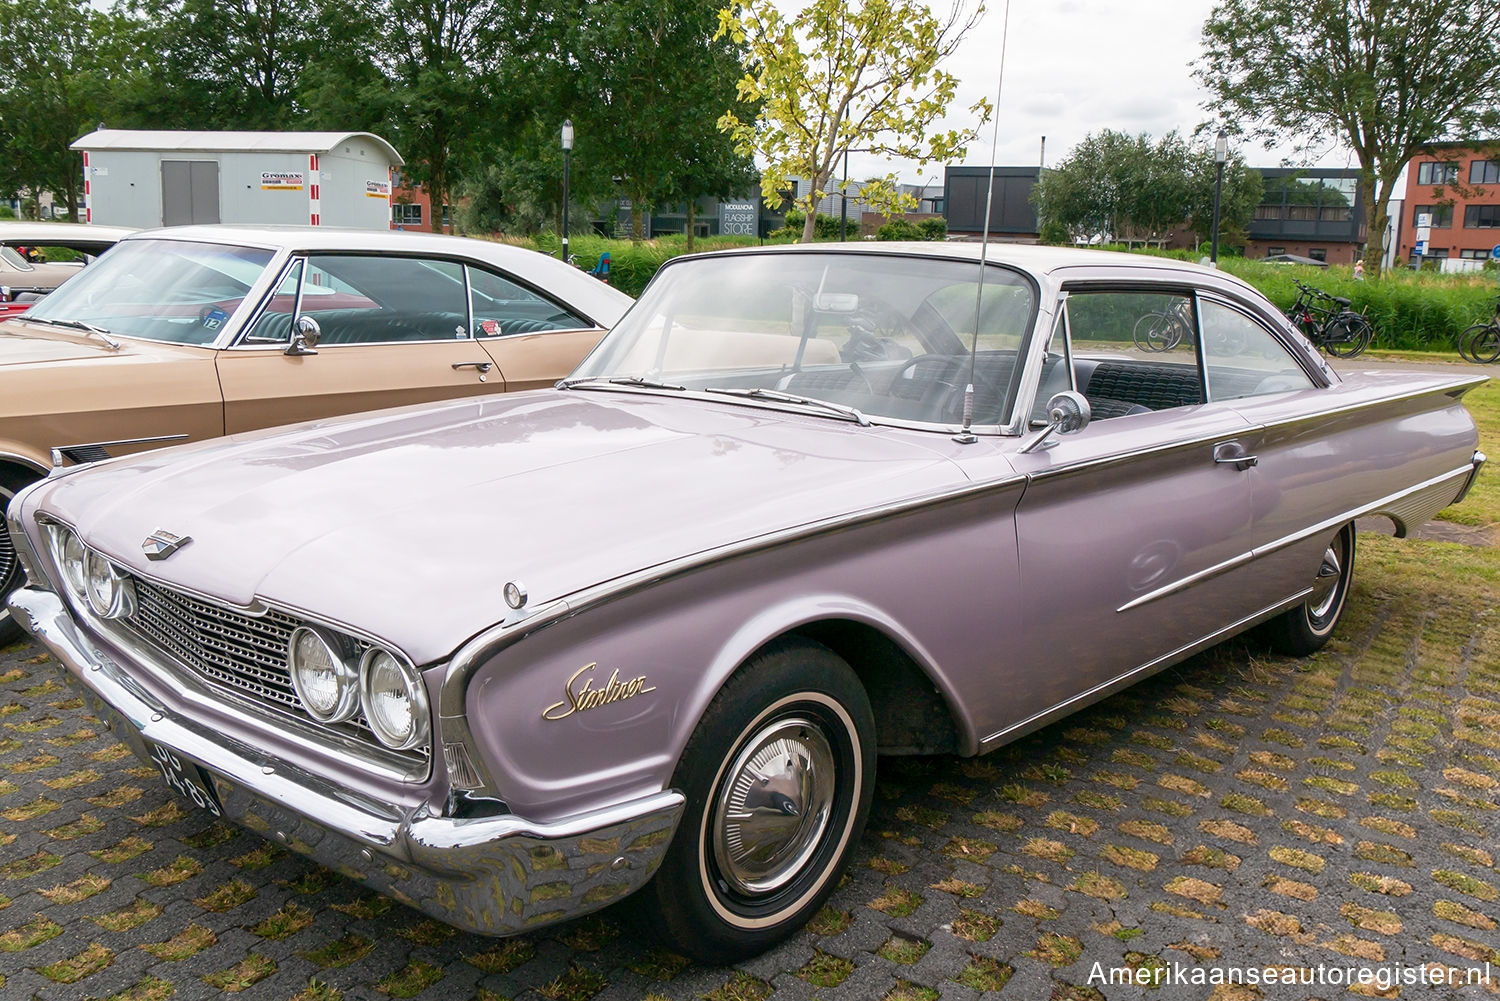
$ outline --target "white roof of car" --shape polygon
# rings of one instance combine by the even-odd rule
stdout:
[[[634,301],[630,296],[549,255],[528,249],[488,240],[431,233],[310,226],[251,226],[216,224],[164,228],[139,232],[131,240],[176,240],[312,253],[333,251],[411,254],[469,258],[492,265],[541,290],[547,291],[602,326],[611,327]]]
[[[72,244],[101,246],[115,243],[137,232],[136,228],[77,223],[0,220],[0,244],[9,245],[66,246]]]
[[[246,152],[283,152],[328,153],[351,138],[365,138],[384,148],[396,165],[404,164],[403,159],[391,144],[377,135],[367,132],[268,131],[246,131],[134,130],[100,129],[86,135],[71,144],[70,148],[76,150]]]

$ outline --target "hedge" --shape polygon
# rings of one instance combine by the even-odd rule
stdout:
[[[1458,335],[1469,325],[1489,318],[1500,290],[1500,275],[1492,270],[1466,275],[1446,275],[1392,268],[1379,278],[1355,279],[1349,267],[1314,268],[1309,266],[1277,264],[1235,257],[1220,257],[1220,268],[1257,288],[1279,308],[1288,309],[1296,296],[1295,278],[1329,293],[1350,299],[1354,310],[1366,313],[1375,327],[1375,348],[1445,351],[1455,350]],[[570,239],[570,250],[584,269],[593,268],[601,252],[611,253],[611,285],[637,297],[664,262],[686,252],[686,237],[678,234],[636,243],[582,234]],[[761,241],[751,237],[713,237],[695,239],[694,252],[781,242],[786,239]],[[561,244],[555,234],[545,234],[519,244],[556,255]],[[1199,258],[1192,251],[1149,252],[1190,262]]]

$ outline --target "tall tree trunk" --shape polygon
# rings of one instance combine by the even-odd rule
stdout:
[[[631,239],[633,244],[640,245],[644,239],[644,215],[638,198],[631,197]]]
[[[816,229],[816,202],[810,202],[806,211],[806,215],[802,237],[799,242],[805,244],[813,243]]]
[[[686,216],[686,253],[692,253],[694,248],[694,221],[696,205],[694,200],[690,198],[687,203]]]
[[[1364,212],[1366,231],[1366,249],[1363,258],[1367,275],[1377,278],[1381,273],[1383,258],[1383,240],[1385,228],[1388,223],[1388,212],[1381,191],[1377,191],[1377,180],[1373,163],[1367,164],[1362,162],[1358,171],[1359,181],[1364,193]]]

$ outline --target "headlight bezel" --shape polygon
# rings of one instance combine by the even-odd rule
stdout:
[[[58,522],[44,521],[42,525],[48,544],[48,556],[63,591],[70,597],[80,602],[87,602],[86,580],[84,562],[88,550],[77,533],[71,528]],[[69,546],[76,547],[76,555],[69,552]]]
[[[359,661],[348,656],[332,633],[312,625],[302,625],[293,631],[288,641],[287,668],[295,692],[302,708],[319,723],[334,725],[350,720],[360,713],[362,706],[359,679]],[[334,665],[334,676],[337,688],[337,697],[331,709],[324,712],[317,707],[305,687],[299,666],[299,640],[304,637],[314,640]]]
[[[430,736],[430,711],[427,693],[421,672],[392,650],[377,644],[366,651],[360,659],[359,680],[360,707],[366,723],[379,742],[390,750],[404,751],[426,746]],[[403,693],[407,699],[412,722],[410,732],[403,737],[388,730],[376,705],[375,679],[376,661],[382,657],[387,658],[402,682]]]
[[[135,594],[134,587],[127,574],[106,556],[84,545],[83,570],[85,598],[89,608],[94,614],[104,619],[119,619],[129,617],[135,610]]]

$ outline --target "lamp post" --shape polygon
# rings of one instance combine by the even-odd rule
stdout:
[[[1227,136],[1221,128],[1217,135],[1214,148],[1214,156],[1216,164],[1216,176],[1214,192],[1212,228],[1211,263],[1216,268],[1219,237],[1220,209],[1221,193],[1224,170],[1228,155]]]
[[[561,246],[562,259],[566,264],[569,259],[569,241],[568,237],[570,186],[570,156],[574,141],[574,129],[570,119],[564,121],[561,131],[561,144],[564,156],[563,196]]]

